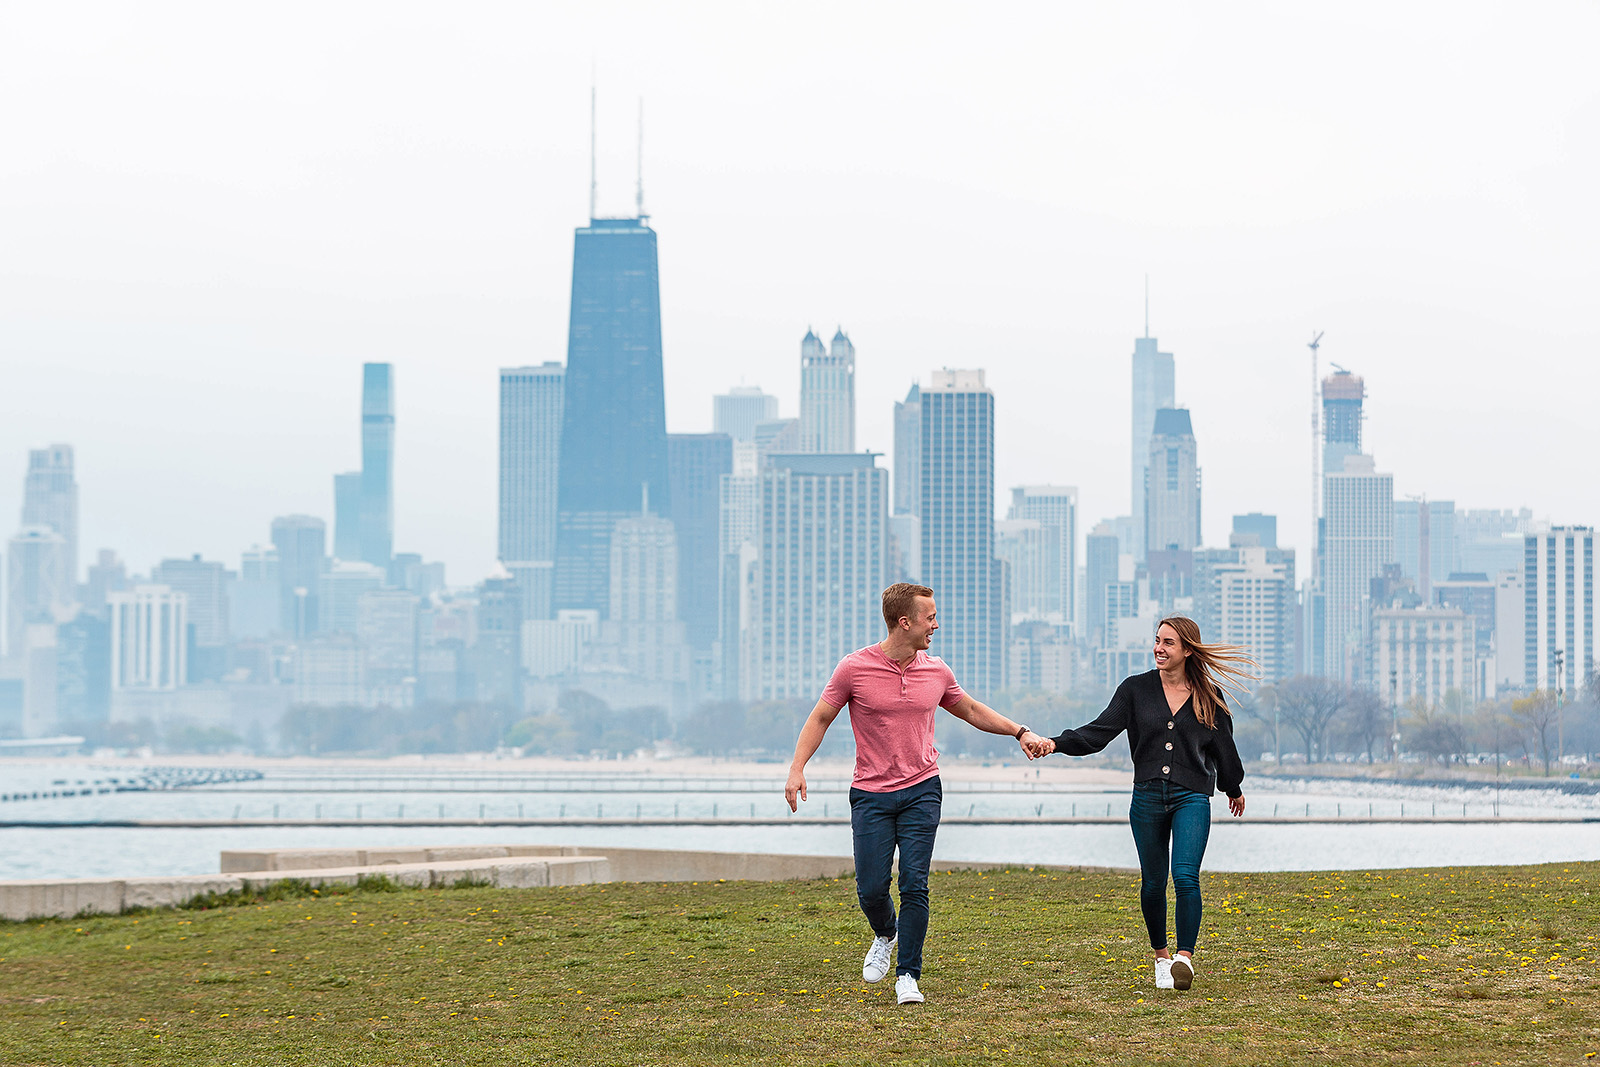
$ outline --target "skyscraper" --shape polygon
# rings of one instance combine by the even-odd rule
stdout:
[[[1271,549],[1277,547],[1277,529],[1276,516],[1255,512],[1233,516],[1232,535],[1231,542],[1237,542],[1240,547],[1253,544]]]
[[[1367,681],[1365,605],[1371,583],[1394,558],[1393,521],[1393,475],[1377,472],[1371,456],[1356,455],[1345,457],[1343,469],[1324,473],[1324,541],[1322,558],[1324,669],[1326,676],[1352,683]]]
[[[362,457],[360,511],[360,559],[387,570],[393,551],[393,492],[395,421],[392,365],[385,363],[366,363],[363,368],[362,415]]]
[[[1462,609],[1428,604],[1412,608],[1374,604],[1372,623],[1372,658],[1371,683],[1390,700],[1402,706],[1417,699],[1438,707],[1449,690],[1457,690],[1467,701],[1477,698],[1475,679],[1475,619]]]
[[[334,532],[333,555],[342,561],[361,561],[362,513],[362,473],[358,471],[334,474]]]
[[[296,637],[305,637],[318,630],[318,602],[321,576],[326,568],[326,529],[323,520],[307,515],[290,515],[274,519],[271,526],[271,539],[277,555],[277,570],[280,587],[281,626],[284,633]]]
[[[777,397],[766,393],[758,386],[735,386],[728,393],[713,397],[713,429],[715,433],[726,434],[736,442],[754,442],[756,428],[757,423],[773,421],[779,419],[779,402]]]
[[[152,580],[184,594],[186,598],[187,681],[219,680],[226,671],[227,647],[230,638],[228,592],[230,574],[221,562],[203,560],[198,553],[189,558],[164,560],[152,570]]]
[[[1163,408],[1157,411],[1148,445],[1145,504],[1145,552],[1169,550],[1191,551],[1201,544],[1201,479],[1195,439],[1188,409]]]
[[[855,404],[854,387],[855,349],[840,327],[826,350],[818,337],[809,330],[801,345],[800,452],[846,453],[855,451]]]
[[[1150,456],[1150,442],[1158,410],[1174,408],[1175,400],[1175,366],[1173,354],[1158,351],[1157,339],[1148,336],[1148,326],[1146,336],[1136,339],[1132,362],[1131,490],[1134,528],[1138,535],[1135,544],[1135,555],[1140,560],[1144,559],[1146,521],[1145,517],[1147,472]]]
[[[994,396],[985,384],[983,370],[945,370],[934,371],[929,385],[921,390],[921,564],[924,583],[934,589],[941,627],[931,652],[946,659],[962,685],[979,694],[1003,688],[1004,655],[1006,627],[1002,567],[994,552]]]
[[[1595,553],[1595,532],[1588,526],[1553,526],[1548,532],[1525,535],[1524,594],[1524,683],[1529,689],[1554,691],[1559,683],[1568,695],[1575,693],[1594,672],[1596,639],[1593,592]]]
[[[1060,580],[1061,576],[1060,526],[1033,518],[1011,518],[995,523],[995,555],[1008,566],[1011,619],[1013,623],[1024,621],[1046,621],[1062,625]]]
[[[775,454],[759,476],[758,527],[749,552],[738,686],[743,700],[815,699],[842,655],[876,641],[882,632],[880,597],[885,584],[888,472],[876,466],[873,453],[789,454]]]
[[[592,665],[601,669],[625,672],[644,682],[658,694],[655,700],[675,709],[684,705],[682,688],[691,674],[692,653],[679,618],[679,556],[677,536],[672,520],[645,511],[617,521],[610,542],[610,586],[607,616],[588,651]]]
[[[677,581],[677,613],[687,630],[689,643],[698,651],[709,651],[718,635],[718,620],[720,496],[722,477],[733,473],[733,439],[724,433],[705,434],[673,434],[668,437],[669,473],[671,509],[668,515],[676,529]]]
[[[419,598],[414,594],[400,589],[374,589],[357,597],[354,632],[365,654],[367,681],[370,686],[400,687],[409,679],[414,679],[417,671]]]
[[[74,451],[70,444],[52,444],[48,448],[29,451],[21,524],[25,526],[45,526],[59,534],[65,542],[65,573],[70,588],[76,584],[78,572],[78,491],[75,479]]]
[[[922,452],[920,443],[921,427],[921,391],[919,385],[913,383],[904,401],[894,404],[893,441],[893,513],[918,515],[920,511],[920,485]]]
[[[158,584],[140,584],[130,590],[109,594],[112,662],[111,685],[113,692],[130,689],[171,690],[185,684],[187,672],[186,612],[188,600],[184,594]]]
[[[1322,394],[1324,435],[1323,470],[1326,474],[1343,471],[1343,462],[1346,457],[1361,453],[1362,439],[1363,402],[1365,395],[1364,380],[1345,369],[1339,369],[1322,381]]]
[[[541,365],[500,370],[499,503],[498,558],[516,579],[523,598],[526,619],[551,619],[558,505],[559,462],[564,400],[564,369],[560,363],[546,362]]]
[[[1447,580],[1454,569],[1454,533],[1455,509],[1453,501],[1409,499],[1395,501],[1395,561],[1400,565],[1402,574],[1416,582],[1417,590],[1424,603],[1432,603],[1432,585]]]
[[[6,655],[15,661],[22,656],[26,646],[28,626],[38,623],[54,624],[68,617],[74,600],[74,587],[69,570],[70,549],[66,538],[52,527],[43,524],[25,526],[10,540],[6,556],[7,568]]]
[[[1193,615],[1207,641],[1246,646],[1257,663],[1261,680],[1274,683],[1298,673],[1295,652],[1297,599],[1294,550],[1251,544],[1223,549],[1198,549],[1194,554],[1193,588],[1195,604]]]
[[[645,485],[658,512],[671,510],[667,458],[656,232],[641,218],[595,219],[576,232],[559,466],[555,607],[605,611],[608,602],[610,538],[617,520],[635,514]]]
[[[1057,529],[1058,556],[1054,563],[1056,574],[1047,581],[1056,590],[1057,602],[1045,608],[1043,617],[1060,624],[1073,624],[1077,598],[1076,587],[1077,487],[1042,485],[1014,487],[1007,519],[1012,520],[1035,520]],[[1022,610],[1014,591],[1012,598],[1012,611],[1019,614]]]
[[[1119,581],[1120,540],[1110,524],[1102,521],[1086,537],[1085,589],[1083,636],[1093,648],[1106,647],[1107,635],[1106,590]]]
[[[154,582],[185,594],[187,598],[187,623],[193,630],[194,644],[217,648],[226,645],[229,638],[229,616],[227,594],[229,574],[221,562],[203,560],[198,553],[189,559],[165,559],[151,571]]]

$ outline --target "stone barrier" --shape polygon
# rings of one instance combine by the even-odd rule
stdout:
[[[319,866],[373,866],[401,862],[436,862],[452,858],[481,859],[500,857],[572,857],[603,856],[609,861],[610,881],[697,881],[736,880],[770,881],[853,876],[853,857],[732,852],[547,845],[489,844],[462,846],[326,850],[231,850],[221,852],[220,870],[229,873],[313,868]],[[936,871],[1012,866],[1016,864],[934,860],[931,868]]]
[[[445,888],[465,883],[510,888],[533,888],[613,882],[775,881],[853,876],[852,857],[620,848],[591,849],[570,845],[485,845],[394,847],[367,849],[287,849],[222,851],[219,874],[119,879],[39,880],[0,882],[0,919],[70,918],[90,914],[117,914],[132,908],[178,907],[205,895],[262,891],[278,881],[297,880],[312,886],[355,886],[363,876],[385,877],[404,887]],[[1012,864],[933,861],[934,871],[1008,866]]]
[[[150,878],[10,881],[0,883],[0,919],[16,921],[43,918],[69,918],[93,914],[117,914],[133,908],[177,907],[204,895],[262,891],[278,881],[297,880],[314,887],[356,885],[363,876],[382,876],[403,886],[419,888],[449,888],[466,883],[508,888],[537,888],[611,881],[612,876],[605,856],[508,857],[502,856],[439,859],[413,863],[384,863],[376,866],[356,865],[260,869],[248,872]]]

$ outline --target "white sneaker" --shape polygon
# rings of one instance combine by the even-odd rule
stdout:
[[[899,1004],[922,1003],[926,1000],[919,988],[917,978],[908,974],[902,974],[897,977],[896,984],[896,995]]]
[[[862,977],[865,982],[872,983],[880,981],[887,975],[890,965],[892,952],[897,942],[897,936],[893,938],[876,937],[869,949],[862,965]]]
[[[1191,987],[1195,971],[1193,962],[1191,957],[1179,955],[1172,960],[1171,973],[1174,988],[1178,990],[1187,990]]]
[[[1155,988],[1160,989],[1175,989],[1174,982],[1172,975],[1172,962],[1171,958],[1158,957],[1154,961]]]

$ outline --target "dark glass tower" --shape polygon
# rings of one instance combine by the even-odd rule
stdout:
[[[721,479],[733,472],[733,440],[727,433],[675,434],[668,437],[672,506],[667,515],[675,525],[678,554],[678,619],[685,624],[690,643],[696,650],[709,650],[718,636],[719,547]]]
[[[642,218],[594,220],[576,233],[559,467],[554,607],[607,611],[609,590],[609,551],[612,529],[620,518],[639,514],[646,491],[652,513],[670,514],[656,234]]]

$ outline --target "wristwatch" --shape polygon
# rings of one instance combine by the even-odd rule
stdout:
[[[1014,736],[1014,738],[1020,741],[1023,734],[1029,732],[1031,728],[1023,724],[1018,730]]]

